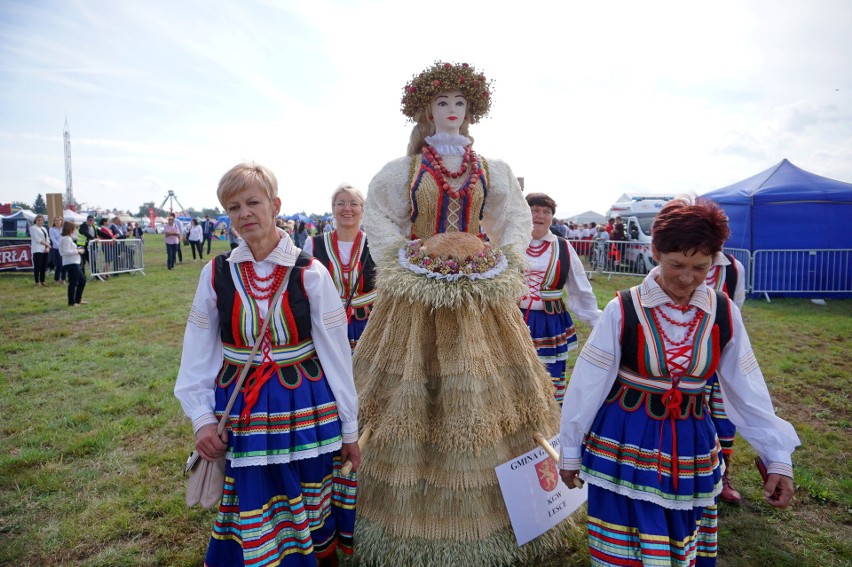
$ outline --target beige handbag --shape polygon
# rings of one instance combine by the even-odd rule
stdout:
[[[184,475],[189,474],[189,478],[186,495],[186,504],[191,507],[197,504],[205,509],[209,509],[219,501],[223,494],[226,460],[224,454],[212,463],[202,459],[197,451],[192,451],[185,465]],[[259,348],[273,313],[273,309],[287,287],[292,267],[288,267],[285,273],[283,281],[270,302],[267,317],[263,322],[259,335],[243,368],[227,405],[217,427],[217,435],[221,437],[238,393],[242,387],[252,362]]]

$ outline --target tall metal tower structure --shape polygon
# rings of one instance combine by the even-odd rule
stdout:
[[[73,195],[71,160],[70,131],[66,117],[65,121],[63,138],[64,138],[65,173],[66,181],[66,192],[65,199],[67,204],[75,203]]]

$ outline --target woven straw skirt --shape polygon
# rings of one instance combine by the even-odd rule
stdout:
[[[518,548],[493,468],[535,447],[534,432],[550,437],[559,430],[559,411],[549,374],[537,356],[517,303],[525,287],[518,270],[508,268],[492,279],[447,281],[419,276],[391,261],[380,269],[379,297],[355,353],[355,379],[360,398],[360,425],[373,431],[359,474],[359,489],[354,560],[362,564],[406,566],[507,565],[534,559],[559,547],[569,522]]]

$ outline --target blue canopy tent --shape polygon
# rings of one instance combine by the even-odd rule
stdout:
[[[755,281],[767,282],[768,288],[786,295],[822,295],[816,292],[794,293],[803,290],[830,289],[820,283],[830,283],[833,290],[838,282],[852,282],[852,265],[848,262],[836,263],[831,255],[831,267],[826,264],[830,251],[852,248],[852,234],[845,227],[852,217],[852,184],[830,179],[806,171],[785,160],[756,175],[729,186],[709,192],[703,195],[719,204],[728,214],[731,232],[725,247],[745,249],[753,254],[757,251],[807,250],[809,259],[804,263],[795,263],[801,274],[789,274],[789,265],[780,269],[777,263],[770,265],[771,255],[764,255],[765,262],[756,254],[753,268]],[[801,281],[816,278],[825,282],[811,281],[809,285],[803,285]],[[852,288],[848,288],[844,296],[852,298]]]

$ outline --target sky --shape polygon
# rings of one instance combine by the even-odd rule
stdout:
[[[343,181],[367,191],[371,178],[386,162],[404,155],[411,127],[399,110],[403,86],[435,60],[469,63],[494,80],[491,115],[471,129],[477,154],[507,161],[528,191],[544,192],[556,199],[558,218],[589,210],[604,213],[622,193],[705,193],[756,174],[787,158],[799,168],[852,183],[852,3],[847,0],[752,0],[703,2],[561,1],[514,2],[433,0],[424,5],[396,0],[329,1],[122,0],[0,1],[0,203],[16,200],[32,203],[38,194],[66,192],[63,125],[70,125],[74,197],[85,206],[136,211],[145,201],[160,205],[171,190],[181,206],[198,209],[217,206],[215,187],[224,172],[243,160],[265,164],[277,175],[283,213],[330,211],[330,193]]]

